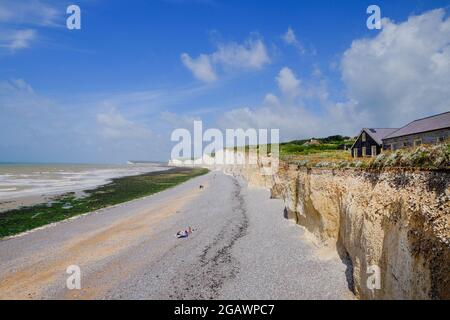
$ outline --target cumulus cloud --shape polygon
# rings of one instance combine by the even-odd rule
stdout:
[[[269,93],[264,97],[263,104],[265,105],[269,105],[276,106],[280,105],[280,102],[277,96],[271,93]]]
[[[235,108],[225,113],[218,121],[223,126],[233,128],[279,128],[282,139],[286,140],[335,134],[355,135],[363,127],[396,127],[418,118],[450,110],[450,20],[442,8],[410,17],[405,22],[395,23],[386,19],[383,23],[383,29],[374,38],[356,39],[344,53],[340,64],[345,95],[338,99],[332,96],[323,73],[314,71],[311,79],[298,79],[290,68],[283,68],[275,78],[276,83],[284,95],[280,99],[272,94],[266,95],[261,106]],[[269,103],[273,101],[280,103]]]
[[[354,135],[360,130],[359,124],[364,122],[366,115],[357,110],[356,104],[352,101],[341,103],[334,103],[330,101],[325,105],[321,107],[320,112],[315,112],[301,103],[294,104],[290,104],[284,101],[276,105],[271,105],[265,104],[252,108],[248,107],[236,108],[226,112],[218,119],[217,123],[222,128],[240,128],[247,129],[251,128],[278,129],[280,130],[280,140],[287,141],[304,138],[316,137],[320,137],[337,134]]]
[[[349,49],[344,53],[341,66],[342,70],[342,77],[348,93],[349,98],[357,102],[358,108],[370,114],[370,123],[374,125],[398,126],[416,118],[450,110],[450,19],[445,17],[444,9],[430,11],[418,16],[412,16],[406,21],[398,24],[386,19],[383,23],[383,30],[375,38],[355,40]]]
[[[300,81],[289,67],[285,67],[280,70],[280,71],[276,79],[278,86],[283,93],[292,98],[297,97],[300,93]]]
[[[234,109],[227,112],[218,120],[219,126],[223,128],[241,128],[245,130],[251,128],[260,129],[258,128],[271,129],[280,129],[280,138],[283,140],[293,140],[302,137],[318,136],[323,134],[323,121],[306,110],[301,107],[285,106],[281,107],[263,107],[251,108],[246,107]]]
[[[181,57],[183,64],[193,73],[196,78],[205,82],[211,82],[216,81],[217,77],[212,65],[210,57],[204,54],[202,54],[196,59],[191,58],[187,53],[182,53]]]
[[[181,54],[181,59],[183,63],[194,75],[197,79],[207,82],[214,82],[217,78],[217,74],[216,69],[220,68],[227,71],[234,70],[240,70],[244,69],[251,70],[256,70],[260,69],[271,61],[264,43],[261,39],[249,39],[242,44],[231,42],[218,44],[216,51],[210,54],[202,54],[197,58],[192,58],[186,53]]]
[[[218,120],[218,125],[223,128],[241,128],[245,129],[252,128],[280,129],[280,136],[283,141],[307,137],[353,132],[355,122],[349,121],[349,116],[354,109],[354,103],[344,103],[336,104],[328,99],[326,84],[309,82],[305,90],[300,90],[301,80],[297,78],[292,70],[285,66],[274,79],[283,94],[279,97],[271,93],[266,94],[260,106],[235,108],[224,113]],[[319,110],[311,110],[310,105],[317,105]]]

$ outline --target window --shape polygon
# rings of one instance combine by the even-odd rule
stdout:
[[[445,140],[445,136],[442,136],[437,138],[437,142],[438,144],[444,142]]]
[[[353,151],[353,157],[357,158],[358,156],[358,148],[354,148]]]
[[[403,147],[408,147],[408,142],[406,141],[404,142],[403,143]]]
[[[365,157],[366,155],[366,147],[362,147],[362,156]]]
[[[417,139],[415,140],[414,141],[414,147],[417,147],[421,145],[422,143],[422,139]]]
[[[377,153],[377,146],[372,146],[371,149],[371,155],[372,157],[376,157]]]
[[[366,134],[364,131],[362,134],[362,142],[366,142]]]

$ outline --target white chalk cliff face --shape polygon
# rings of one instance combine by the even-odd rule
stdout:
[[[260,175],[265,176],[272,176],[279,170],[279,162],[278,158],[274,159],[267,155],[267,153],[261,150],[250,153],[236,152],[231,149],[220,149],[212,156],[208,154],[204,154],[200,157],[196,159],[180,159],[174,158],[168,161],[168,166],[181,166],[192,167],[196,166],[212,168],[220,168],[222,169],[238,167],[254,167],[258,169]],[[262,157],[259,153],[260,151],[263,156]]]
[[[207,154],[203,154],[202,156],[195,159],[171,159],[168,164],[176,166],[202,166],[200,165],[209,166],[216,166],[229,165],[250,163],[251,164],[257,164],[257,157],[252,157],[253,162],[249,162],[248,158],[247,158],[241,153],[226,149],[221,149],[216,152],[214,156]]]
[[[385,171],[375,171],[351,169],[342,170],[320,169],[308,169],[285,163],[281,163],[277,174],[271,176],[261,175],[261,167],[270,162],[270,159],[258,159],[258,165],[226,165],[221,168],[228,173],[244,177],[251,185],[269,187],[273,197],[284,199],[286,207],[286,216],[304,226],[327,246],[335,246],[343,259],[348,259],[349,270],[352,275],[355,294],[362,299],[450,299],[450,173],[446,172],[389,170]],[[369,267],[376,265],[380,268],[381,284],[380,289],[370,289],[367,285]]]

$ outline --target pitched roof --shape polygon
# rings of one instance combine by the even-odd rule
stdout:
[[[377,144],[382,145],[382,139],[387,135],[399,129],[397,128],[363,128],[358,136],[358,137],[351,147],[352,150],[361,135],[363,131],[364,132],[368,133],[375,141]]]
[[[450,111],[432,116],[416,120],[411,122],[405,126],[390,134],[384,137],[384,139],[404,136],[419,133],[437,130],[446,128],[450,128]]]
[[[380,146],[382,143],[382,139],[389,135],[398,130],[398,128],[364,128],[363,130],[367,132]]]

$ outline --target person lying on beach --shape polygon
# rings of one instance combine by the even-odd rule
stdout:
[[[189,226],[187,230],[182,231],[178,231],[176,235],[178,239],[179,238],[185,238],[189,236],[191,234],[192,234],[194,230]]]
[[[189,234],[187,230],[183,230],[185,231],[178,231],[176,235],[177,238],[184,238],[188,237]]]

